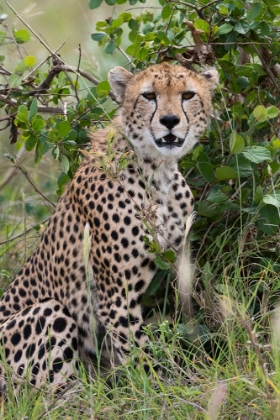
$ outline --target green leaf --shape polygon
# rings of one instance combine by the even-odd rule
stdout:
[[[208,200],[205,200],[201,202],[198,202],[197,207],[198,214],[207,217],[211,217],[216,216],[220,214],[218,210],[218,204],[209,202]]]
[[[232,49],[236,48],[235,43],[237,40],[237,33],[233,31],[231,32],[230,32],[225,42],[225,43],[224,47],[226,51],[228,51]]]
[[[98,8],[101,4],[103,0],[89,0],[88,3],[89,8],[92,9]]]
[[[106,33],[102,32],[98,32],[100,33],[95,33],[91,34],[91,38],[95,41],[101,41],[106,35]]]
[[[165,278],[167,273],[167,271],[165,270],[160,270],[159,268],[155,274],[147,289],[145,293],[145,295],[150,296],[155,294],[158,289]]]
[[[199,170],[206,182],[212,183],[214,181],[215,177],[214,169],[213,165],[207,162],[200,162],[196,164]]]
[[[257,187],[255,191],[254,200],[256,204],[260,203],[263,197],[263,189],[260,185],[258,186]]]
[[[245,143],[243,138],[234,131],[233,131],[230,137],[229,143],[230,147],[230,150],[232,154],[240,154],[243,150],[245,146]]]
[[[146,34],[144,38],[145,41],[148,42],[152,41],[156,38],[157,34],[157,32],[150,32],[146,33]],[[141,41],[142,40],[138,41],[141,42]]]
[[[61,154],[60,156],[60,160],[62,171],[67,174],[69,170],[70,166],[69,161],[67,157],[65,155]]]
[[[118,17],[112,21],[111,26],[111,27],[115,29],[115,28],[119,28],[123,23],[124,21],[122,16],[120,16]]]
[[[116,43],[112,40],[110,40],[106,45],[105,49],[105,53],[110,54],[111,54],[115,51],[116,45]]]
[[[116,0],[105,0],[106,4],[109,4],[107,5],[112,6],[116,4]]]
[[[32,122],[32,128],[33,130],[38,132],[42,130],[45,124],[45,122],[42,117],[43,116],[37,115],[33,121]]]
[[[280,139],[277,138],[273,140],[272,143],[273,148],[277,150],[280,149]]]
[[[121,16],[124,22],[128,22],[130,21],[132,17],[131,13],[127,12],[122,12],[120,16]]]
[[[68,135],[71,128],[70,123],[67,121],[62,121],[59,126],[58,131],[58,136],[61,138],[63,138],[67,136]]]
[[[69,131],[67,138],[69,140],[75,141],[77,139],[77,135],[78,137],[77,131],[72,129],[72,130]]]
[[[227,15],[228,13],[228,5],[222,4],[218,4],[217,7],[217,9],[221,15]]]
[[[207,200],[211,202],[212,203],[218,204],[224,202],[228,200],[228,196],[220,191],[217,191],[213,190],[215,191],[210,191],[209,196],[208,194]]]
[[[38,112],[37,99],[34,98],[31,103],[28,117],[28,121],[31,122],[32,119],[37,113]]]
[[[57,182],[60,189],[61,190],[63,189],[64,185],[68,182],[70,178],[69,177],[66,173],[62,172],[59,176]]]
[[[154,262],[157,266],[158,267],[162,270],[166,270],[170,269],[170,264],[162,259],[161,257],[157,256],[156,256],[154,260]]]
[[[272,205],[278,208],[280,208],[280,192],[273,194],[268,194],[263,197],[263,201],[264,203]]]
[[[174,263],[176,260],[176,255],[174,251],[172,250],[166,250],[163,255],[164,258],[168,261],[172,263]]]
[[[20,105],[18,108],[17,116],[16,117],[19,122],[27,123],[28,121],[28,110],[26,106],[24,105]]]
[[[140,61],[144,61],[148,58],[149,52],[149,50],[148,49],[143,47],[144,48],[140,48],[138,52],[137,50],[137,54],[135,54],[135,57]]]
[[[259,218],[256,223],[258,228],[263,232],[266,234],[271,235],[275,235],[278,233],[279,229],[280,219],[278,210],[275,206],[268,204],[261,208],[259,215]]]
[[[157,38],[161,40],[160,41],[164,44],[169,44],[170,41],[169,40],[165,32],[161,31],[158,31],[157,34]]]
[[[267,160],[270,161],[271,159],[271,154],[269,150],[264,147],[260,146],[248,146],[242,151],[242,155],[247,159],[252,162],[258,164]]]
[[[253,110],[253,114],[255,118],[258,122],[262,122],[267,121],[268,117],[267,109],[263,106],[262,105],[259,105]]]
[[[232,31],[233,30],[233,26],[231,24],[227,23],[226,23],[222,25],[218,28],[217,35],[223,35],[228,33]]]
[[[108,27],[108,22],[106,21],[98,21],[96,24],[96,29],[98,30],[103,29]]]
[[[132,44],[128,46],[125,51],[126,51],[127,54],[133,57],[134,57],[137,51],[137,50],[139,47],[137,49],[137,45],[136,44]]]
[[[108,81],[103,81],[98,84],[96,90],[98,98],[107,96],[110,91],[110,85]]]
[[[238,78],[237,77],[236,83],[239,88],[244,89],[251,85],[250,81],[249,81],[248,77],[243,76]]]
[[[263,4],[261,3],[255,3],[251,4],[251,9],[247,12],[247,16],[246,16],[248,21],[251,22],[255,21],[258,16],[260,15],[262,8]]]
[[[28,31],[24,29],[16,31],[15,29],[14,33],[14,37],[17,43],[21,44],[22,43],[28,42],[30,39],[30,35]]]
[[[36,63],[36,58],[33,56],[28,56],[24,58],[24,65],[29,68],[34,66]]]
[[[235,31],[239,33],[244,35],[245,34],[250,30],[250,26],[249,22],[245,21],[246,20],[241,20],[236,23],[234,27]]]
[[[279,114],[279,110],[278,108],[274,106],[271,106],[267,108],[267,115],[269,119],[272,118],[276,118]]]
[[[267,22],[263,21],[259,23],[258,28],[262,36],[266,36],[270,35],[271,31],[271,27]]]
[[[43,145],[41,141],[39,141],[41,140],[37,141],[36,145],[35,154],[35,162],[36,164],[40,162],[42,158],[43,154]]]
[[[32,151],[34,148],[37,142],[37,137],[34,135],[30,135],[28,139],[26,140],[25,145],[25,149],[28,151]]]
[[[11,89],[14,88],[15,88],[21,85],[22,81],[22,77],[16,74],[12,74],[9,79],[9,85]]]
[[[128,24],[129,28],[133,31],[138,31],[139,29],[139,22],[135,19],[130,19]]]
[[[202,30],[206,33],[204,34],[209,34],[210,32],[210,28],[209,23],[202,19],[197,19],[194,24],[195,28],[201,30]]]
[[[162,19],[167,20],[171,15],[173,11],[173,8],[171,4],[169,3],[168,3],[163,7],[161,17],[162,15]]]
[[[241,177],[249,177],[253,175],[254,170],[251,162],[246,159],[242,154],[235,154],[230,161],[229,164],[239,175]]]
[[[219,180],[223,180],[236,179],[238,178],[238,174],[234,169],[229,166],[222,166],[224,167],[217,168],[216,171],[216,176],[218,179]]]

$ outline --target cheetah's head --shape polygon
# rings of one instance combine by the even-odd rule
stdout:
[[[211,99],[211,91],[216,87],[218,80],[218,74],[216,70],[209,70],[203,73],[198,73],[188,70],[183,67],[166,63],[162,63],[148,68],[134,75],[121,67],[114,67],[109,74],[109,81],[116,99],[120,104],[119,113],[123,132],[136,150],[142,157],[151,159],[166,158],[178,159],[187,153],[199,139],[207,125],[212,110]]]

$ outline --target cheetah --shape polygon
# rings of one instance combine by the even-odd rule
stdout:
[[[182,253],[186,221],[193,211],[193,197],[190,189],[178,168],[178,160],[193,148],[206,128],[212,110],[211,97],[217,82],[217,70],[211,69],[198,74],[179,65],[160,63],[133,74],[121,67],[114,67],[109,74],[109,81],[118,106],[117,115],[109,126],[92,132],[92,145],[83,162],[61,197],[56,209],[43,233],[38,247],[21,269],[1,299],[0,318],[1,389],[5,390],[7,370],[15,377],[28,377],[29,382],[36,388],[48,383],[55,387],[65,383],[77,373],[78,361],[82,360],[89,372],[98,355],[106,361],[114,359],[114,364],[123,363],[128,356],[132,344],[143,348],[148,339],[144,332],[141,300],[157,270],[154,253],[149,252],[149,241],[155,241],[162,251],[171,249],[176,252],[177,262],[184,257]],[[148,363],[143,369],[149,370]]]

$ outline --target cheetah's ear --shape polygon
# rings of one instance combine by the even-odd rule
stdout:
[[[215,69],[210,69],[206,71],[200,74],[203,75],[207,81],[211,90],[214,90],[218,84],[219,80],[219,75],[217,70]]]
[[[122,67],[116,66],[109,73],[108,77],[113,93],[114,94],[116,98],[116,102],[121,103],[122,103],[126,86],[129,81],[133,76],[134,75]]]

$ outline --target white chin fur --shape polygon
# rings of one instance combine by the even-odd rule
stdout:
[[[130,139],[131,142],[135,148],[135,152],[144,158],[155,159],[157,160],[162,158],[166,159],[167,158],[175,160],[179,159],[185,155],[193,148],[197,141],[190,131],[185,139],[184,144],[180,147],[158,147],[155,142],[150,133],[140,142],[136,140]]]

